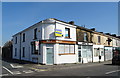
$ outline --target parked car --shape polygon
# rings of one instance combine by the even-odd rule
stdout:
[[[112,64],[116,65],[120,65],[120,54],[115,55],[112,59]]]

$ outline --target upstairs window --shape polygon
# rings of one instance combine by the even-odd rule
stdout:
[[[25,33],[23,33],[23,42],[25,42]]]
[[[101,43],[101,38],[102,37],[98,36],[98,43]]]
[[[37,39],[37,29],[38,28],[34,29],[34,39]]]
[[[17,44],[17,37],[15,37],[15,44]]]
[[[70,29],[69,28],[65,28],[65,38],[70,38]]]
[[[87,41],[87,33],[84,33],[84,41]]]

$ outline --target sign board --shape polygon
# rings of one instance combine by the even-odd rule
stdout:
[[[60,29],[56,29],[55,32],[55,36],[60,37],[62,37],[62,30]]]
[[[39,50],[39,41],[35,41],[36,50]]]

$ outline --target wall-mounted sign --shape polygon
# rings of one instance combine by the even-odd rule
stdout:
[[[36,50],[39,50],[39,41],[35,41],[35,44]]]
[[[55,36],[60,37],[62,37],[62,30],[60,29],[56,29],[55,32]]]

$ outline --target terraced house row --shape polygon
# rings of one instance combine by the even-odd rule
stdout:
[[[24,60],[28,61],[35,62],[43,64],[53,64],[72,63],[85,63],[94,62],[111,60],[114,54],[119,53],[120,41],[120,37],[115,35],[115,34],[112,35],[108,33],[104,34],[103,32],[98,32],[94,29],[96,28],[91,29],[87,29],[87,28],[75,25],[73,21],[69,22],[66,22],[52,18],[51,18],[39,22],[20,32],[14,35],[13,36],[13,58],[16,59]]]

